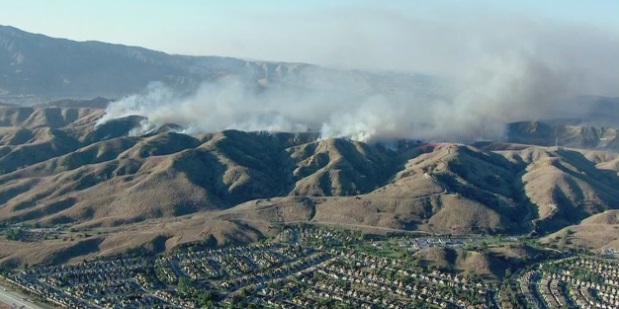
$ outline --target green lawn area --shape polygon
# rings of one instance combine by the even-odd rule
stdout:
[[[406,249],[397,245],[389,244],[387,242],[383,242],[381,247],[376,247],[370,244],[358,244],[354,246],[355,250],[366,253],[381,257],[396,259],[400,259],[405,257],[408,253]]]

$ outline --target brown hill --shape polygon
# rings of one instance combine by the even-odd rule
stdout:
[[[482,275],[485,279],[496,280],[505,277],[507,269],[516,269],[530,263],[530,261],[551,254],[550,251],[534,248],[527,245],[514,243],[504,245],[491,247],[481,251],[459,248],[428,248],[417,252],[413,255],[427,265],[431,265],[438,268],[450,271],[454,271],[466,275]]]
[[[307,136],[301,135],[294,137],[278,135],[251,134],[233,131],[204,136],[200,139],[173,133],[164,133],[153,136],[115,138],[86,146],[68,154],[0,176],[0,181],[3,185],[0,193],[5,204],[0,213],[11,221],[44,220],[48,223],[73,222],[110,217],[122,217],[129,221],[163,216],[168,217],[205,209],[225,208],[250,200],[292,194],[297,179],[302,182],[306,177],[294,175],[294,160],[288,157],[287,144],[302,141]],[[348,160],[340,159],[342,165]],[[327,144],[333,141],[328,141],[317,144]]]
[[[510,267],[505,260],[491,254],[486,254],[476,251],[460,249],[446,248],[427,248],[415,253],[414,256],[427,265],[431,265],[440,269],[457,272],[466,275],[480,275],[491,280],[496,280],[503,277],[506,269]]]
[[[509,124],[507,130],[507,138],[508,142],[546,146],[559,146],[581,148],[590,148],[605,149],[613,151],[619,151],[619,129],[612,127],[591,125],[581,120],[545,121],[547,122],[533,121],[526,121]]]
[[[146,221],[138,223],[127,223],[117,227],[97,229],[97,233],[83,232],[83,229],[91,230],[93,226],[75,226],[76,232],[62,232],[59,236],[45,240],[33,242],[23,242],[0,239],[0,267],[13,268],[26,263],[31,265],[38,264],[50,264],[66,262],[80,262],[85,258],[113,256],[134,252],[153,254],[172,249],[180,245],[197,242],[211,246],[224,245],[229,243],[240,244],[255,242],[267,232],[267,227],[259,226],[260,230],[242,223],[223,220],[212,220],[203,215],[198,215],[190,217],[170,218]]]
[[[485,152],[467,146],[443,145],[430,152],[412,158],[392,176],[387,183],[366,194],[337,197],[330,196],[320,197],[310,195],[301,201],[284,198],[257,201],[238,207],[231,208],[230,212],[239,210],[234,218],[269,221],[279,221],[273,213],[294,212],[295,206],[301,213],[311,204],[311,214],[298,220],[310,220],[321,223],[334,223],[353,226],[379,226],[396,229],[422,229],[430,232],[451,233],[504,230],[509,231],[522,231],[536,227],[541,230],[550,230],[576,222],[593,213],[614,207],[616,196],[613,185],[617,180],[616,172],[600,170],[579,151],[547,148],[528,148],[518,151]],[[562,168],[555,170],[555,165],[544,172],[539,171],[551,157]],[[535,181],[536,177],[545,177],[546,172],[553,176],[540,182]],[[566,182],[574,183],[574,187],[565,187]],[[582,195],[575,194],[577,189],[587,193]],[[315,186],[319,187],[321,182],[314,180]],[[601,152],[593,156],[600,158]]]
[[[5,107],[3,105],[0,109],[0,127],[18,127],[35,128],[40,127],[59,128],[67,126],[80,119],[88,115],[95,113],[102,115],[102,110],[98,108],[67,108],[45,107]]]
[[[595,250],[606,248],[610,248],[619,249],[619,210],[608,210],[589,217],[577,224],[566,227],[545,237],[542,241],[548,244],[552,244],[574,248],[585,248]]]
[[[85,131],[84,126],[93,128],[95,120],[103,114],[103,110],[88,108],[55,108],[33,107],[0,107],[0,174],[6,173],[74,151],[82,145],[79,134]]]
[[[288,149],[295,167],[293,173],[295,184],[291,194],[305,196],[336,196],[353,195],[370,192],[384,183],[390,175],[390,168],[393,163],[384,151],[378,149],[359,142],[337,139],[328,139],[323,141],[307,143]]]
[[[580,222],[582,223],[579,224],[606,224],[615,225],[619,224],[619,210],[610,210],[597,214],[593,215],[586,219]]]
[[[544,229],[561,227],[613,206],[617,200],[616,172],[600,169],[581,152],[551,148],[535,148],[490,152],[467,146],[447,144],[400,153],[380,147],[342,139],[312,141],[315,136],[310,134],[268,134],[226,131],[195,137],[170,132],[136,137],[112,137],[71,151],[55,147],[59,151],[68,153],[0,176],[2,207],[0,214],[10,221],[41,221],[46,223],[77,222],[106,218],[113,223],[120,217],[129,222],[151,218],[174,216],[203,210],[227,208],[251,200],[290,196],[308,197],[315,206],[315,219],[349,224],[376,225],[392,228],[418,228],[441,233],[502,230],[514,231],[530,220]],[[37,158],[32,148],[15,148],[1,159],[16,168],[26,164],[13,158]],[[132,126],[128,125],[111,135],[126,135]],[[600,163],[612,162],[612,155],[604,162],[599,153],[593,157]],[[56,135],[42,145],[54,144]],[[29,150],[29,156],[16,155]]]
[[[571,223],[577,222],[589,215],[608,209],[615,208],[619,200],[618,179],[616,171],[599,168],[603,163],[596,164],[595,160],[591,161],[586,157],[586,152],[553,147],[554,148],[530,148],[520,151],[506,151],[501,153],[512,161],[526,166],[520,179],[523,190],[528,201],[537,208],[537,218],[534,222],[545,230],[553,230]],[[600,159],[600,154],[590,153],[589,157],[593,159]]]

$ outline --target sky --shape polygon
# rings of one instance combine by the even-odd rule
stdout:
[[[93,40],[139,46],[177,54],[230,56],[252,59],[314,63],[334,67],[395,70],[440,71],[460,65],[468,57],[477,57],[474,51],[460,59],[440,58],[442,53],[449,54],[462,47],[450,41],[467,44],[467,50],[477,43],[477,36],[487,38],[495,45],[506,45],[494,30],[501,29],[512,33],[506,37],[517,42],[522,35],[515,30],[532,26],[534,32],[547,28],[576,29],[593,29],[596,35],[619,36],[619,0],[557,0],[485,1],[479,0],[457,1],[440,0],[432,1],[330,1],[326,0],[304,1],[214,1],[194,0],[174,1],[152,0],[118,0],[96,1],[70,0],[0,0],[0,24],[13,26],[26,31],[81,41]]]

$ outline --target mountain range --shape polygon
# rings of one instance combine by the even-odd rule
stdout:
[[[161,82],[180,92],[191,92],[204,83],[232,76],[242,79],[257,90],[268,88],[284,88],[299,91],[318,89],[336,91],[340,88],[353,89],[361,94],[365,93],[388,92],[404,86],[420,91],[429,91],[434,83],[429,76],[418,74],[382,73],[370,73],[352,70],[348,71],[332,70],[309,64],[254,61],[225,57],[172,55],[143,48],[92,41],[79,42],[29,33],[10,26],[0,26],[0,93],[0,102],[16,103],[29,105],[64,99],[89,99],[95,97],[103,97],[115,99],[142,91],[150,82]]]

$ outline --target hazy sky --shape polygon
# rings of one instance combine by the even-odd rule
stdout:
[[[324,0],[302,1],[216,1],[194,0],[174,1],[152,0],[108,0],[104,1],[64,0],[0,0],[0,24],[13,26],[27,31],[77,40],[94,40],[140,46],[172,53],[199,55],[218,55],[270,60],[307,62],[340,67],[354,67],[370,69],[432,70],[459,65],[469,57],[478,57],[475,53],[464,53],[461,58],[453,60],[454,50],[466,44],[468,50],[487,50],[486,44],[505,49],[537,44],[520,31],[538,32],[542,31],[569,32],[583,33],[616,38],[619,34],[619,0],[571,0],[483,1],[479,0],[459,1],[330,1]],[[479,44],[479,37],[484,37],[484,44]]]

